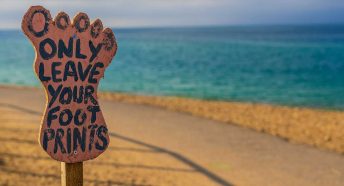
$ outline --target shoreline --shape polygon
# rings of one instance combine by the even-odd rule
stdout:
[[[257,131],[262,132],[285,139],[292,142],[298,143],[302,143],[325,149],[331,150],[344,155],[344,112],[332,110],[317,109],[274,105],[259,103],[249,103],[229,101],[213,101],[188,98],[160,96],[154,96],[136,95],[123,93],[103,92],[98,93],[99,98],[105,100],[145,105],[155,106],[173,111],[185,113],[200,117],[253,129]],[[0,87],[16,88],[21,89],[40,89],[35,87],[12,85],[0,85]]]

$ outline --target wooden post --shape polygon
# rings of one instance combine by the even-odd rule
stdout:
[[[47,94],[46,96],[47,102],[40,128],[40,134],[39,141],[41,146],[52,158],[61,162],[61,182],[62,186],[83,186],[83,162],[97,157],[106,150],[110,142],[108,131],[105,120],[97,101],[97,90],[100,80],[104,75],[105,69],[108,67],[117,51],[117,44],[113,31],[109,28],[103,29],[103,23],[98,19],[91,22],[87,14],[83,13],[78,13],[71,21],[66,13],[61,12],[53,19],[49,11],[41,6],[31,6],[23,17],[22,24],[22,30],[32,43],[34,47],[36,54],[34,65],[34,70],[40,81],[42,82]],[[79,95],[78,100],[73,99],[73,95]],[[62,69],[55,69],[58,65]],[[55,95],[47,96],[53,93]]]
[[[73,163],[69,163],[61,162],[61,185],[64,186],[83,186],[83,162]]]

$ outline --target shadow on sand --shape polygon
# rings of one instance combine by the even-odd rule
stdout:
[[[200,173],[205,176],[211,180],[215,183],[224,186],[232,186],[232,184],[214,173],[181,154],[175,152],[171,150],[160,147],[150,144],[144,142],[136,139],[130,138],[120,134],[111,132],[113,133],[108,133],[111,137],[126,141],[149,149],[124,148],[114,147],[109,147],[109,150],[116,150],[133,151],[145,153],[163,153],[169,156],[190,167],[192,169],[184,169],[165,167],[156,166],[136,165],[123,164],[113,163],[99,163],[93,165],[105,166],[123,167],[132,168],[137,168],[150,169],[162,171],[168,171],[191,172],[196,172]],[[60,177],[55,175],[45,174],[40,174],[10,169],[0,164],[0,170],[8,173],[21,174],[42,177],[50,177],[56,179],[60,179]],[[0,107],[5,107],[13,109],[30,114],[41,116],[43,113],[23,107],[6,103],[0,103]],[[0,156],[7,156],[19,158],[40,159],[51,159],[48,157],[43,157],[25,156],[17,154],[5,153],[0,153]],[[119,182],[94,180],[85,180],[85,182],[91,182],[101,184],[110,184],[125,185],[134,185],[132,184],[123,183]],[[29,140],[15,139],[2,139],[1,137],[0,141],[9,141],[19,143],[35,144],[39,142]],[[10,128],[2,128],[1,130],[15,130]],[[19,129],[14,129],[17,131]]]

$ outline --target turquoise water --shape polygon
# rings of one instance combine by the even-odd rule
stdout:
[[[344,25],[315,25],[311,26],[250,26],[183,28],[127,29],[114,29],[118,42],[119,48],[114,61],[107,70],[100,88],[107,91],[126,92],[137,94],[179,96],[215,100],[230,100],[250,102],[259,102],[286,105],[340,109],[344,109]],[[18,29],[11,31],[0,31],[0,84],[10,84],[40,86],[32,70],[34,52],[30,43]]]

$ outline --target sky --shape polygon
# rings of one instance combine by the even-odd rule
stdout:
[[[31,5],[41,5],[50,10],[53,17],[60,11],[65,11],[71,18],[78,12],[84,12],[88,14],[91,20],[98,18],[102,20],[104,25],[108,27],[138,27],[191,26],[222,25],[255,25],[260,24],[264,25],[283,24],[340,24],[344,23],[344,0],[82,0],[69,1],[63,0],[37,1],[35,0],[3,0],[0,9],[0,29],[5,29],[20,28],[22,16]]]

